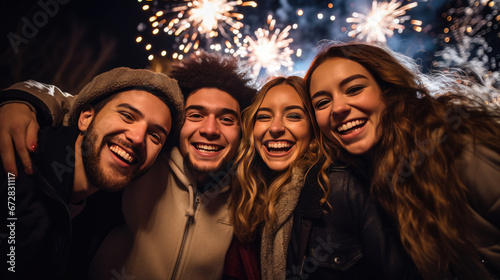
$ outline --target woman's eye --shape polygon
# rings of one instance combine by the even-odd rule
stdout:
[[[256,120],[261,121],[265,121],[271,119],[271,116],[262,114],[256,116]]]
[[[330,104],[331,100],[327,99],[321,99],[323,100],[319,100],[315,105],[315,109],[317,110],[320,110],[325,108]]]
[[[364,89],[365,87],[366,86],[358,85],[356,86],[351,87],[345,92],[348,94],[354,94],[358,93]]]
[[[296,113],[292,113],[288,115],[287,114],[287,118],[294,120],[299,120],[303,119],[303,116],[300,114]]]

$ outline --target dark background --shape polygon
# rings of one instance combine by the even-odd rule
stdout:
[[[134,68],[143,68],[149,65],[147,60],[134,40],[136,27],[140,20],[136,1],[93,1],[70,0],[63,5],[54,0],[53,3],[58,3],[58,10],[52,18],[49,14],[46,24],[37,29],[33,37],[20,44],[16,53],[8,37],[8,33],[23,34],[24,18],[32,22],[35,15],[44,11],[37,1],[30,0],[24,1],[5,1],[0,4],[2,22],[0,34],[2,38],[1,69],[1,87],[4,88],[15,82],[30,79],[34,79],[42,82],[55,84],[65,91],[73,93],[78,90],[94,76],[104,71],[120,66],[126,66]],[[45,3],[50,1],[41,0]],[[39,21],[44,22],[42,17]]]

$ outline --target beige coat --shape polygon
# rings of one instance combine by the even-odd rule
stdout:
[[[229,186],[217,187],[208,193],[197,195],[195,181],[186,174],[182,157],[176,147],[169,158],[165,156],[158,158],[151,170],[126,190],[123,197],[123,209],[126,225],[111,232],[101,245],[91,265],[90,272],[90,279],[122,279],[126,276],[143,279],[221,279],[225,256],[231,242],[233,228],[230,224],[228,206]]]

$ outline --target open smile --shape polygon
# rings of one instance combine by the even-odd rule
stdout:
[[[269,154],[280,155],[284,155],[288,153],[295,144],[294,142],[283,140],[279,140],[281,141],[267,141],[263,144],[266,148],[266,149]]]
[[[108,144],[109,149],[116,158],[120,161],[128,166],[130,166],[135,165],[138,161],[134,155],[133,152],[125,150],[125,149],[116,144],[112,143]]]
[[[360,129],[367,123],[367,119],[359,119],[355,120],[349,121],[343,124],[338,126],[336,129],[338,133],[342,135],[346,135],[354,132]]]
[[[226,147],[214,144],[198,143],[193,143],[192,146],[197,150],[201,152],[208,153],[213,153],[218,152],[224,149]]]

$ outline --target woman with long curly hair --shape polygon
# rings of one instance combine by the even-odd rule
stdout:
[[[240,258],[248,264],[260,254],[261,279],[279,279],[303,277],[307,274],[308,279],[324,279],[329,276],[338,279],[369,279],[374,275],[387,279],[407,279],[415,274],[415,269],[402,247],[397,235],[393,234],[383,211],[367,198],[368,185],[349,170],[331,165],[320,152],[318,138],[319,130],[315,123],[313,108],[301,77],[275,78],[266,83],[256,96],[251,106],[244,110],[242,128],[243,134],[232,193],[231,210],[236,240],[243,252],[251,252]],[[295,253],[303,249],[294,246],[311,237],[310,245],[316,244],[312,251],[319,254],[320,264],[311,259],[304,260]],[[254,278],[247,275],[255,275],[255,269],[248,269],[244,269],[247,277],[235,277],[239,279]],[[230,250],[229,259],[235,259]],[[336,191],[327,192],[330,187]],[[341,194],[334,198],[332,194]],[[302,230],[305,225],[307,233]]]
[[[370,191],[396,223],[404,247],[425,279],[499,279],[500,271],[500,132],[500,111],[470,96],[471,89],[457,82],[457,76],[435,75],[423,75],[413,60],[381,47],[360,43],[331,44],[316,56],[305,76],[306,85],[311,97],[317,123],[321,131],[321,149],[330,161],[340,161],[357,168],[366,169],[370,184]]]

